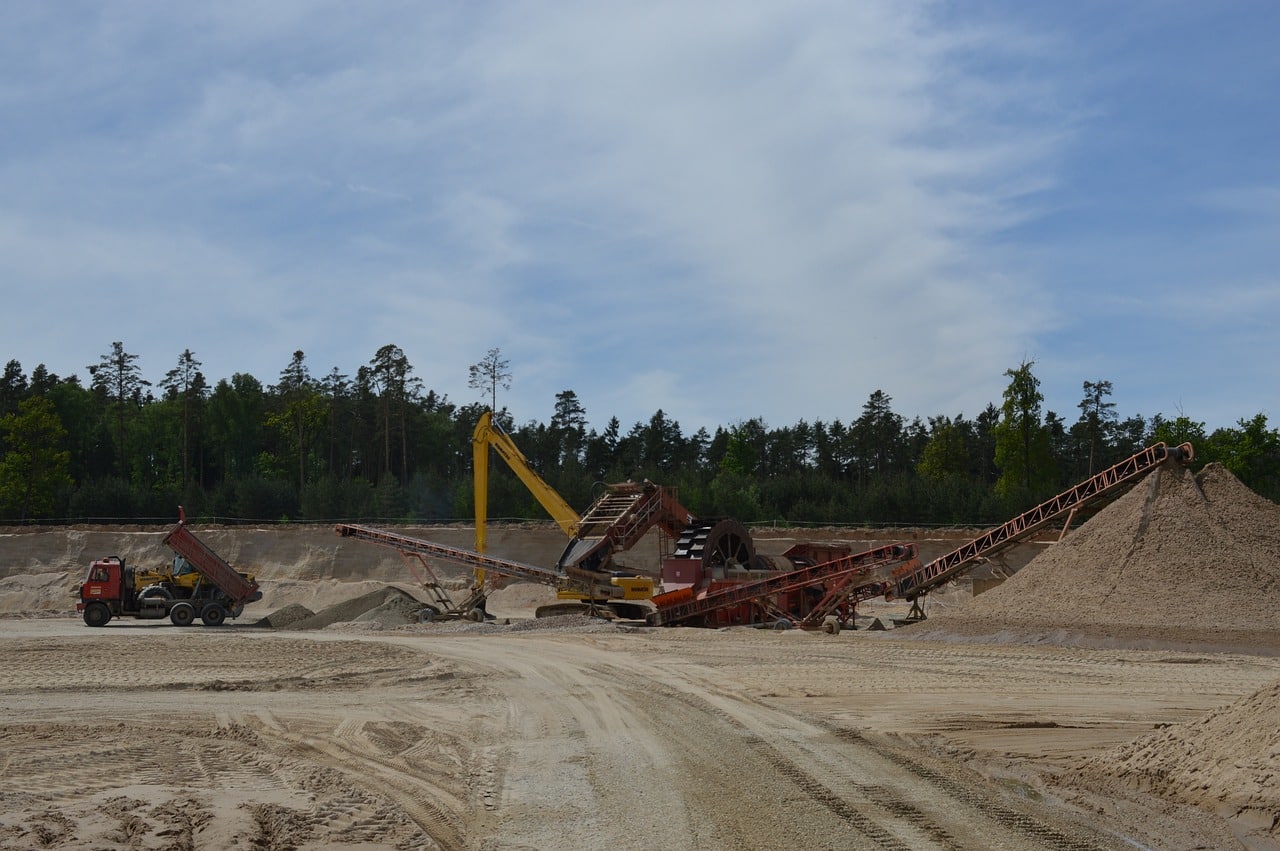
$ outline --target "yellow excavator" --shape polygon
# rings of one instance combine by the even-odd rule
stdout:
[[[475,514],[475,550],[482,554],[486,552],[486,535],[489,453],[492,448],[528,489],[570,540],[559,566],[580,590],[575,587],[561,587],[556,594],[563,604],[539,608],[539,616],[566,613],[582,607],[609,609],[622,617],[643,617],[646,603],[655,595],[655,582],[652,577],[608,570],[608,557],[594,559],[592,568],[583,568],[584,555],[601,549],[594,536],[585,542],[581,536],[583,518],[533,469],[528,460],[511,439],[493,420],[492,411],[486,411],[479,419],[473,433],[473,463]],[[477,586],[483,587],[485,578],[483,569],[476,569]]]

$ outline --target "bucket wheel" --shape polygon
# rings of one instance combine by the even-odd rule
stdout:
[[[748,530],[739,521],[728,519],[715,522],[687,527],[676,544],[676,555],[680,558],[700,559],[704,569],[734,564],[751,570],[755,565],[756,553]]]

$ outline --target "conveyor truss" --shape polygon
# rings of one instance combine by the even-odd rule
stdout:
[[[483,587],[474,588],[465,603],[455,605],[426,562],[428,557],[510,578],[554,586],[562,586],[564,578],[558,571],[517,561],[499,558],[395,533],[353,524],[337,524],[334,529],[338,535],[389,547],[397,550],[412,572],[432,598],[430,605],[442,617],[476,617],[475,611],[482,608],[486,592]],[[416,558],[428,577],[425,581],[412,566],[410,557]]]
[[[885,596],[905,599],[914,603],[907,620],[921,619],[925,616],[919,600],[931,591],[949,582],[1015,544],[1032,536],[1049,524],[1065,517],[1062,535],[1068,530],[1077,513],[1110,498],[1167,460],[1188,464],[1194,459],[1194,450],[1189,442],[1170,448],[1164,443],[1156,443],[1065,491],[954,550],[923,565],[901,567],[894,571],[892,590]]]

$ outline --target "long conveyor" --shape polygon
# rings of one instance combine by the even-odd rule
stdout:
[[[448,546],[390,532],[352,524],[337,524],[335,530],[339,536],[353,538],[392,547],[404,552],[433,557],[473,569],[489,571],[499,575],[526,580],[547,585],[559,585],[565,577],[555,570],[516,561],[498,558],[463,549]]]
[[[1052,521],[1087,507],[1109,496],[1170,458],[1185,464],[1194,459],[1194,451],[1190,442],[1171,448],[1163,443],[1155,443],[1127,459],[1085,480],[1068,490],[976,538],[953,551],[919,567],[903,569],[894,576],[894,595],[914,602],[920,597],[973,568],[979,563],[1037,532]],[[916,606],[912,613],[923,616]]]

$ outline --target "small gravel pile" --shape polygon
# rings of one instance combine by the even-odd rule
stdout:
[[[423,604],[399,588],[388,586],[325,608],[314,614],[289,623],[288,628],[298,630],[325,629],[334,625],[354,622],[364,624],[364,629],[374,629],[384,627],[393,627],[417,621],[418,611],[423,608]]]
[[[290,604],[251,624],[250,626],[268,628],[286,628],[306,619],[314,616],[314,612],[304,606],[297,604]]]

